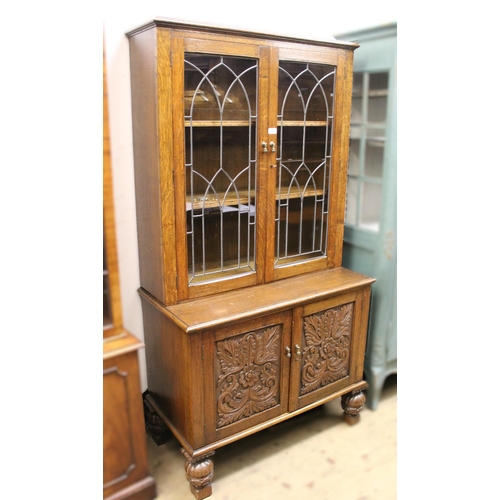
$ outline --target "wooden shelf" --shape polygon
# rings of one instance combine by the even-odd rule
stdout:
[[[324,120],[308,120],[304,122],[304,120],[285,120],[287,121],[280,122],[278,123],[278,127],[282,126],[289,127],[300,127],[304,126],[304,124],[309,127],[318,126],[327,126],[328,122]]]
[[[220,206],[229,207],[235,207],[239,205],[243,205],[248,206],[249,202],[251,208],[255,203],[255,190],[251,190],[249,195],[237,196],[235,191],[229,192],[225,199],[224,204],[221,204],[215,196],[210,196],[205,200],[201,199],[205,196],[203,194],[195,195],[195,202],[186,202],[186,211],[214,208],[219,208]],[[290,192],[288,196],[288,190],[280,196],[277,192],[275,195],[275,200],[284,199],[293,199],[300,198],[301,192],[298,187],[295,186],[290,189]],[[324,194],[324,190],[315,190],[312,188],[305,190],[304,197],[311,197]],[[249,210],[251,214],[253,210]]]
[[[252,125],[256,124],[255,120],[248,121],[248,120],[193,120],[194,121],[186,120],[184,122],[185,127],[208,127],[206,128],[215,127],[247,127],[251,124]],[[305,125],[309,127],[318,126],[327,126],[329,122],[322,120],[313,120],[304,122],[303,120],[288,120],[283,122],[278,122],[278,127],[284,126],[287,127],[301,127]]]
[[[286,193],[280,196],[277,192],[275,195],[275,200],[282,199],[292,199],[301,198],[301,191],[304,197],[313,197],[316,195],[322,195],[326,192],[322,189],[317,189],[309,188],[304,191],[299,189],[299,188],[295,186],[290,189],[290,192],[288,196],[288,190],[286,190]]]
[[[219,126],[228,127],[247,127],[251,125],[255,125],[255,120],[247,121],[249,120],[223,120],[225,121],[217,120],[195,120],[191,121],[189,120],[185,120],[185,127],[190,127],[190,126],[198,128],[201,127],[208,127],[206,128],[215,127],[221,127]]]
[[[248,206],[249,202],[254,204],[256,192],[253,188],[250,192],[246,191],[237,195],[235,191],[230,191],[226,197],[223,204],[221,203],[223,196],[217,199],[215,195],[210,195],[205,198],[203,193],[194,195],[195,201],[193,202],[186,202],[186,209],[187,211],[200,209],[217,208],[221,206],[228,207],[243,205]]]

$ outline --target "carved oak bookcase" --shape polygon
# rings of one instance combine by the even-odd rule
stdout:
[[[334,399],[341,398],[346,422],[355,423],[365,400],[363,369],[372,278],[341,267],[345,208],[354,43],[297,39],[158,19],[129,33],[130,49],[135,173],[140,272],[149,391],[144,396],[146,419],[156,442],[160,445],[162,428],[168,427],[181,443],[192,493],[198,500],[212,495],[213,452],[220,447]]]

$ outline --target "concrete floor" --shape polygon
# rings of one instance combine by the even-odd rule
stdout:
[[[316,409],[219,449],[212,458],[214,465],[213,500],[273,500],[277,499],[346,500],[396,500],[397,394],[397,376],[392,376],[387,379],[380,402],[375,412],[365,406],[361,413],[361,420],[357,425],[349,426],[343,422],[339,399]],[[185,460],[180,451],[180,444],[172,437],[165,445],[157,446],[148,434],[148,449],[150,470],[157,483],[157,500],[193,500],[184,469]]]

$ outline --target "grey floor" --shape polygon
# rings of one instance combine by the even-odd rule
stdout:
[[[362,409],[360,422],[352,427],[344,423],[339,399],[330,403],[217,450],[213,458],[214,465],[213,500],[272,500],[276,499],[347,500],[396,500],[397,392],[397,376],[392,376],[387,379],[377,410],[373,411],[366,407]],[[148,449],[150,470],[157,483],[157,500],[193,500],[189,485],[185,477],[184,462],[179,443],[172,437],[166,444],[158,447],[148,435]]]

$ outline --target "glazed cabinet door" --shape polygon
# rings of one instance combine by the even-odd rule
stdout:
[[[291,312],[270,315],[206,333],[204,337],[206,416],[206,432],[209,443],[235,434],[288,412],[289,376],[290,361],[288,356],[291,326]]]
[[[269,183],[274,215],[269,227],[273,261],[269,263],[269,280],[286,277],[304,272],[329,268],[340,265],[345,198],[344,194],[347,163],[348,129],[341,123],[348,123],[351,101],[345,98],[346,91],[350,88],[352,58],[342,52],[307,47],[302,49],[280,49],[277,55],[276,76],[277,95],[273,94],[270,116],[270,131],[276,132],[276,151]]]
[[[177,227],[177,241],[186,243],[177,246],[177,260],[179,264],[178,283],[180,298],[192,298],[263,282],[262,266],[259,262],[264,251],[262,227],[257,221],[265,212],[259,193],[260,130],[267,105],[267,49],[251,44],[225,43],[209,38],[173,37],[173,124],[174,144]]]
[[[364,355],[370,290],[368,288],[294,309],[292,345],[293,343],[291,375],[290,410],[293,411],[325,398],[347,386],[362,380]]]
[[[199,297],[271,281],[302,273],[339,266],[341,262],[349,129],[346,125],[350,115],[352,75],[352,51],[311,46],[290,45],[286,48],[273,46],[263,42],[245,43],[231,38],[207,37],[203,38],[184,36],[172,37],[172,122],[176,219],[176,241],[186,243],[176,246],[178,299]]]

